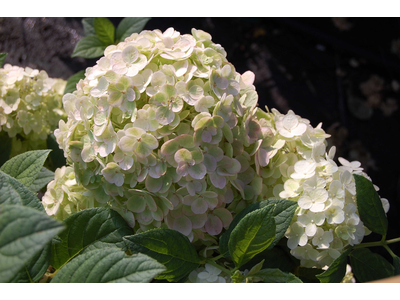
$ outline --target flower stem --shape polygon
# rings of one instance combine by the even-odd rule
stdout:
[[[230,276],[232,275],[231,271],[216,263],[212,260],[211,259],[207,259],[206,262],[207,263],[219,269],[223,272]]]
[[[355,249],[360,248],[368,247],[381,246],[385,247],[385,245],[394,243],[399,242],[400,242],[400,237],[397,238],[389,240],[383,240],[376,242],[362,243],[354,246]]]
[[[223,255],[225,254],[221,254],[215,257],[209,258],[209,260],[215,261],[225,256]]]
[[[393,251],[388,247],[390,246],[384,245],[383,246],[393,258],[397,256],[393,253]]]

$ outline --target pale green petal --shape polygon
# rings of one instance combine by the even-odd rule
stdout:
[[[136,213],[140,213],[144,211],[146,207],[146,201],[142,195],[135,195],[128,199],[127,204],[127,208],[131,211]]]
[[[144,133],[141,137],[141,143],[144,143],[148,148],[152,150],[157,148],[158,146],[158,142],[156,138],[151,134],[147,133]]]
[[[118,143],[119,148],[123,151],[126,152],[130,152],[134,150],[137,144],[138,143],[136,138],[129,136],[123,136]]]
[[[138,58],[139,57],[139,53],[137,49],[133,46],[128,46],[124,48],[122,52],[122,56],[123,60],[127,63],[131,63],[135,62]]]

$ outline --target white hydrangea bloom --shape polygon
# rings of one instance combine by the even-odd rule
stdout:
[[[62,97],[66,84],[66,80],[49,78],[47,72],[32,69],[28,67],[24,68],[5,64],[3,68],[0,68],[0,132],[5,131],[12,140],[13,146],[11,151],[11,156],[30,150],[46,148],[46,140],[49,134],[55,130],[58,124],[59,120],[66,117],[65,113],[62,107]]]
[[[359,163],[340,159],[341,167],[334,162],[334,146],[327,153],[326,142],[327,135],[320,124],[314,128],[309,121],[298,116],[293,111],[283,114],[274,109],[267,112],[257,108],[257,94],[253,85],[254,73],[239,74],[226,58],[226,53],[221,46],[213,43],[210,35],[200,30],[192,29],[192,35],[182,35],[170,27],[164,33],[158,30],[135,33],[117,45],[108,46],[96,66],[86,69],[86,77],[78,83],[76,92],[63,96],[63,102],[68,118],[67,122],[61,121],[55,133],[58,142],[74,172],[76,182],[68,188],[84,189],[91,195],[96,195],[89,201],[79,197],[73,199],[67,194],[62,197],[54,192],[56,183],[50,183],[44,204],[48,211],[62,220],[68,214],[56,215],[63,203],[74,203],[74,209],[107,205],[118,211],[137,232],[163,227],[177,230],[199,245],[218,244],[218,237],[230,224],[235,215],[252,203],[273,198],[283,198],[298,202],[298,208],[286,234],[291,254],[300,259],[302,266],[322,268],[329,264],[343,252],[346,246],[358,244],[368,232],[358,216],[353,173],[364,175]],[[191,281],[219,281],[219,271],[207,266],[193,272]],[[384,206],[388,209],[387,201],[383,200]],[[55,180],[64,186],[63,180]]]
[[[226,53],[221,46],[213,43],[210,35],[200,30],[193,29],[191,34],[182,35],[172,27],[163,32],[158,30],[135,33],[119,44],[107,47],[102,58],[93,67],[86,69],[85,78],[78,83],[76,92],[63,96],[63,104],[68,117],[67,123],[61,120],[55,134],[69,164],[74,167],[77,184],[92,192],[101,190],[109,197],[107,204],[128,218],[130,223],[138,232],[162,226],[178,230],[192,240],[214,240],[231,222],[236,211],[227,207],[242,194],[249,203],[255,202],[262,189],[262,178],[256,174],[253,161],[256,154],[260,166],[266,166],[269,151],[267,139],[273,139],[273,134],[266,125],[260,124],[256,114],[257,94],[253,85],[255,75],[249,71],[242,75],[226,60]],[[259,145],[261,150],[251,151]]]
[[[206,263],[204,268],[202,267],[198,268],[190,273],[189,275],[188,282],[191,283],[225,283],[230,282],[229,276],[224,277],[220,275],[222,271],[214,266],[207,263]]]

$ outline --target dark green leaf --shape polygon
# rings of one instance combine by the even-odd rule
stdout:
[[[394,273],[394,275],[400,275],[400,258],[398,256],[394,256],[396,257],[393,257]]]
[[[273,213],[275,221],[276,229],[276,235],[274,240],[269,247],[270,249],[277,244],[281,239],[284,235],[293,218],[294,212],[297,206],[297,202],[293,201],[280,199],[275,200],[269,200],[257,202],[250,205],[244,209],[238,214],[236,216],[231,223],[227,231],[221,236],[219,244],[220,252],[225,254],[224,256],[229,258],[228,243],[229,239],[232,231],[243,217],[249,213],[255,210],[260,209],[268,205],[274,205]]]
[[[323,283],[340,283],[343,279],[346,273],[347,259],[348,256],[352,249],[353,248],[350,248],[343,252],[339,257],[334,260],[327,270],[320,274],[316,275],[317,278]]]
[[[50,181],[54,179],[54,172],[51,171],[44,167],[43,167],[35,180],[29,187],[29,189],[33,192],[37,192],[47,185]]]
[[[19,272],[33,257],[39,253],[52,238],[64,229],[64,225],[43,213],[31,208],[18,205],[0,205],[0,282],[7,282],[16,277]]]
[[[9,53],[0,53],[0,68],[2,68],[5,60],[8,54]]]
[[[84,210],[73,214],[63,221],[67,228],[58,237],[63,241],[60,243],[54,243],[52,246],[52,266],[57,270],[78,254],[84,251],[88,251],[94,249],[110,248],[111,247],[126,248],[122,238],[124,236],[133,234],[133,231],[119,214],[113,210],[105,208],[95,208]]]
[[[360,248],[353,250],[350,254],[350,260],[353,272],[354,275],[359,282],[367,282],[381,279],[393,276],[394,274],[394,267],[384,258],[380,255],[372,252],[366,248]]]
[[[38,282],[42,277],[44,275],[50,264],[51,250],[51,243],[48,243],[45,247],[32,258],[28,262],[25,267],[21,269],[17,276],[12,279],[11,282],[16,283],[23,283]]]
[[[104,53],[104,51],[107,46],[96,36],[89,36],[82,38],[77,44],[71,56],[72,57],[81,57],[89,59],[92,58],[96,58],[102,56]]]
[[[16,179],[1,171],[0,172],[0,204],[10,204],[27,206],[43,212],[45,211],[42,204],[35,194],[34,194],[26,187]]]
[[[142,283],[149,282],[157,275],[165,271],[165,267],[153,259],[140,253],[129,256],[119,249],[111,248],[106,249],[95,249],[79,255],[69,262],[58,271],[50,283],[130,283]]]
[[[249,213],[242,219],[232,231],[228,244],[229,252],[236,266],[239,267],[251,259],[257,254],[263,251],[272,243],[275,238],[276,227],[273,212],[275,205],[267,205],[267,206]]]
[[[117,42],[124,41],[126,37],[128,37],[133,33],[138,33],[143,30],[143,29],[146,24],[151,18],[147,17],[126,17],[121,21],[117,27],[116,32],[116,38]]]
[[[34,151],[28,151],[14,157],[7,161],[0,169],[2,171],[7,174],[16,179],[29,188],[31,184],[35,181],[42,169],[43,165],[47,158],[51,150],[36,150]]]
[[[94,20],[94,26],[95,32],[100,41],[104,43],[102,44],[109,45],[114,44],[115,28],[111,21],[108,19],[104,17],[95,17]]]
[[[187,276],[188,274],[199,266],[200,260],[195,249],[186,236],[177,231],[169,229],[154,229],[138,234],[126,237],[124,239],[130,250],[134,253],[143,253],[155,259],[166,267],[166,271],[156,277],[156,279],[164,279],[170,281],[178,281],[183,277]]]
[[[357,201],[357,205],[360,217],[366,227],[372,231],[380,234],[384,237],[386,235],[388,223],[380,198],[373,185],[371,181],[364,177],[363,176],[354,174],[355,181],[356,187]]]
[[[83,71],[80,71],[71,76],[68,80],[64,91],[64,94],[68,93],[72,93],[76,90],[76,86],[80,79],[84,79],[85,77],[85,71],[81,70]]]
[[[278,199],[280,200],[269,200],[268,202],[274,205],[273,215],[275,220],[276,230],[276,235],[274,240],[268,248],[271,249],[283,238],[285,233],[290,225],[294,215],[294,213],[297,207],[297,202],[288,200]]]
[[[47,148],[52,150],[49,155],[50,157],[51,165],[50,170],[54,171],[58,168],[60,168],[65,165],[66,165],[66,158],[65,158],[63,150],[59,148],[59,146],[53,133],[47,136]]]
[[[299,278],[294,275],[290,273],[282,272],[281,270],[277,269],[264,269],[250,276],[245,276],[248,278],[266,283],[302,283],[302,282]]]
[[[82,23],[84,31],[85,36],[96,35],[96,33],[94,27],[94,18],[83,18],[82,21]]]

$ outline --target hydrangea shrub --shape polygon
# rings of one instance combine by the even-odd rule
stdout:
[[[12,145],[11,156],[21,153],[28,150],[46,148],[46,140],[49,134],[57,128],[59,120],[66,117],[65,113],[62,106],[62,97],[66,84],[66,80],[50,78],[45,71],[41,71],[27,67],[25,68],[6,64],[0,70],[0,132],[4,131],[12,140]]]
[[[240,75],[226,58],[226,52],[220,45],[213,43],[209,34],[201,30],[193,29],[191,33],[182,35],[170,27],[164,33],[158,30],[135,33],[117,45],[107,47],[102,58],[93,67],[86,69],[85,78],[77,84],[77,91],[64,95],[63,104],[69,120],[61,120],[55,135],[69,165],[57,171],[43,198],[43,203],[48,214],[62,220],[73,213],[86,208],[109,206],[120,213],[137,234],[152,228],[168,228],[176,230],[188,237],[190,241],[208,245],[216,242],[223,229],[229,226],[234,216],[250,204],[258,201],[280,198],[298,202],[295,216],[286,234],[288,247],[303,266],[320,268],[330,264],[349,245],[357,245],[368,232],[358,215],[353,174],[367,175],[363,173],[359,163],[340,159],[341,167],[333,161],[335,148],[326,149],[328,135],[324,131],[321,124],[314,128],[309,121],[290,111],[284,115],[274,109],[266,112],[257,107],[258,96],[253,85],[254,75],[250,70]],[[211,282],[221,280],[211,266],[207,266],[192,276]],[[387,201],[382,200],[387,208]]]

